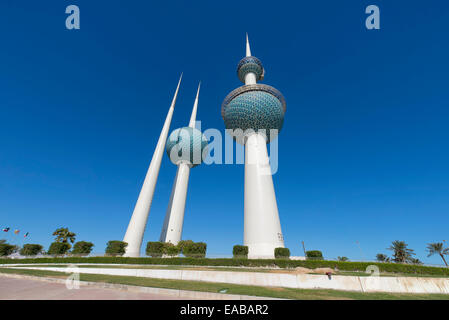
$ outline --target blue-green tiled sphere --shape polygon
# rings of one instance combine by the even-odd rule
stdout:
[[[199,165],[203,160],[203,155],[206,156],[208,142],[205,136],[197,128],[184,127],[172,131],[166,142],[166,151],[171,161],[175,164],[185,161],[192,165],[192,167]]]
[[[243,86],[231,92],[225,100],[222,107],[222,114],[226,129],[236,130],[240,129],[244,132],[245,130],[252,129],[255,131],[264,130],[262,133],[266,134],[268,143],[275,137],[270,134],[270,129],[277,129],[278,133],[282,128],[284,120],[285,108],[285,101],[281,93],[275,89],[266,85],[256,84],[252,85]]]
[[[255,74],[256,75],[256,79],[257,81],[262,80],[264,72],[264,69],[261,62],[258,58],[251,56],[247,56],[249,57],[244,57],[239,63],[237,69],[237,74],[241,82],[245,83],[245,78],[246,74],[250,73],[250,72]]]

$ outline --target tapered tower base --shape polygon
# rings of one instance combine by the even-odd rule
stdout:
[[[165,145],[171,122],[182,76],[181,74],[174,96],[167,115],[159,138],[149,167],[132,215],[126,232],[123,241],[128,244],[124,256],[129,257],[139,257],[144,234],[158,177]]]
[[[168,242],[177,245],[181,239],[182,235],[183,223],[185,208],[190,169],[189,164],[185,163],[179,164],[172,191],[169,204],[160,238],[160,242]]]
[[[266,141],[263,135],[255,133],[248,137],[245,146],[245,174],[244,197],[244,245],[249,248],[248,258],[274,258],[274,249],[280,247],[284,247],[284,242],[279,217],[273,182],[269,162]]]

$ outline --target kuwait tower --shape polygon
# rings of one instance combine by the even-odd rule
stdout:
[[[164,151],[164,147],[166,142],[172,118],[182,76],[181,74],[174,96],[167,115],[155,150],[136,204],[123,241],[128,243],[126,250],[125,256],[132,257],[139,257],[145,229],[152,201],[159,172]]]
[[[284,247],[284,241],[282,233],[274,187],[272,178],[267,149],[267,144],[275,138],[283,125],[286,104],[283,96],[276,88],[263,84],[258,84],[257,81],[263,80],[265,71],[260,60],[252,55],[247,35],[246,38],[246,56],[238,63],[237,76],[244,85],[232,91],[223,101],[221,111],[227,131],[231,133],[237,142],[245,145],[244,208],[244,245],[249,248],[248,258],[273,258],[275,248]]]
[[[207,149],[208,142],[205,136],[195,127],[200,85],[198,87],[188,127],[185,127],[174,130],[170,135],[166,144],[166,151],[172,163],[178,166],[163,226],[160,237],[161,242],[173,243],[176,246],[181,239],[183,226],[186,199],[190,173],[190,169],[202,163],[207,153]]]

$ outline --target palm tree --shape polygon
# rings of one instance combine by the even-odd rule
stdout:
[[[345,262],[345,261],[349,261],[349,259],[345,256],[338,256],[338,261]]]
[[[74,243],[76,235],[75,233],[69,231],[68,228],[58,228],[53,234],[53,236],[56,236],[56,242],[68,243],[68,239],[71,243]]]
[[[448,265],[444,257],[444,255],[449,255],[449,248],[444,248],[442,243],[436,242],[438,243],[429,243],[427,247],[428,254],[428,258],[429,257],[435,254],[439,254],[443,260],[447,268],[448,266]]]
[[[376,255],[376,260],[379,262],[383,262],[388,263],[386,262],[391,262],[391,260],[387,255],[380,253]]]
[[[409,262],[413,259],[411,255],[415,255],[414,250],[407,248],[408,245],[403,241],[402,241],[397,240],[392,242],[392,245],[388,248],[386,249],[394,251],[393,258],[394,256],[393,261],[397,263],[405,263]]]

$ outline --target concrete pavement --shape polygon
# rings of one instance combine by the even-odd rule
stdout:
[[[117,289],[99,288],[91,286],[86,286],[82,285],[77,289],[70,290],[66,288],[65,284],[61,283],[37,280],[13,278],[0,275],[0,299],[7,300],[178,300],[183,298],[167,295],[139,292],[128,291]]]

